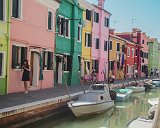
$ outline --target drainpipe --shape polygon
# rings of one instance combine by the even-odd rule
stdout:
[[[5,92],[7,95],[8,91],[9,77],[9,70],[10,66],[9,63],[10,55],[9,57],[10,51],[9,53],[10,49],[9,46],[10,48],[9,44],[10,45],[9,41],[10,43],[10,37],[9,39],[10,35],[10,2],[9,1],[11,0],[7,0],[8,4],[8,8],[7,12],[8,10],[7,15],[7,22],[6,20],[7,26],[7,32],[6,36],[7,44],[7,53],[6,66],[7,64],[6,71],[6,87]]]

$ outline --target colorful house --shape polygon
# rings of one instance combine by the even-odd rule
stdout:
[[[148,42],[149,55],[148,56],[148,70],[150,75],[151,71],[151,69],[154,73],[156,69],[159,69],[160,71],[159,64],[159,60],[158,62],[159,58],[159,48],[158,50],[159,46],[158,41],[156,38],[150,38]]]
[[[93,15],[93,19],[92,36],[92,51],[91,56],[92,54],[92,66],[94,70],[95,68],[96,74],[97,72],[97,77],[98,81],[103,81],[107,78],[108,64],[108,51],[109,33],[109,23],[111,14],[107,11],[104,8],[104,4],[105,0],[98,0],[98,5],[93,5],[94,9]]]
[[[7,92],[7,87],[9,75],[8,74],[8,68],[9,54],[8,56],[9,52],[9,44],[10,28],[10,0],[0,0],[0,95],[2,94],[6,94]]]
[[[133,78],[134,77],[135,65],[135,60],[134,62],[135,58],[135,50],[136,46],[134,42],[127,41],[126,44],[126,61],[124,69],[125,69],[126,78]]]
[[[110,46],[109,53],[110,69],[109,67],[110,71],[110,78],[113,74],[114,75],[116,79],[124,79],[125,71],[124,73],[124,68],[126,61],[126,51],[125,53],[126,45],[127,40],[126,42],[126,40],[115,35],[114,31],[116,30],[114,29],[110,29]]]
[[[55,64],[54,68],[55,80],[55,84],[57,85],[61,85],[65,82],[69,85],[75,85],[80,83],[79,77],[78,77],[77,73],[79,73],[81,69],[81,65],[82,37],[81,39],[82,31],[82,27],[83,11],[79,5],[77,0],[72,0],[74,1],[68,0],[62,0],[62,2],[58,11],[57,18],[57,28],[55,56]]]
[[[91,47],[92,27],[93,18],[92,14],[93,6],[89,3],[83,0],[79,0],[80,5],[83,9],[84,10],[83,13],[83,20],[82,37],[82,51],[81,68],[81,76],[85,79],[87,80],[91,78],[90,75],[92,71],[91,69],[92,65],[92,60],[91,58],[92,54],[91,50],[92,46]]]
[[[49,88],[54,86],[53,64],[54,63],[53,59],[54,55],[55,35],[55,24],[56,12],[59,6],[60,2],[61,1],[55,0],[57,1],[43,0],[12,0],[11,5],[12,12],[11,17],[11,28],[10,33],[11,31],[10,40],[10,57],[11,55],[10,61],[9,74],[10,72],[8,92],[10,93],[24,91],[23,82],[21,81],[22,75],[22,71],[21,69],[24,59],[28,59],[31,71],[30,89],[32,90],[45,88]]]
[[[134,66],[135,64],[134,68],[138,71],[138,76],[141,77],[145,77],[146,75],[146,74],[148,67],[148,45],[147,47],[148,38],[146,34],[139,29],[138,28],[134,28],[133,27],[132,32],[116,33],[116,35],[129,41],[135,43],[136,47],[135,45],[136,49],[135,50],[136,55],[135,53]]]

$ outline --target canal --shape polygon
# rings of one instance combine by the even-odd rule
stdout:
[[[23,127],[24,128],[125,128],[126,124],[132,119],[139,115],[144,116],[146,116],[148,111],[151,106],[147,102],[149,98],[153,98],[158,97],[160,96],[160,90],[158,89],[152,89],[152,90],[145,92],[138,93],[132,94],[130,99],[128,101],[122,102],[116,102],[114,108],[112,108],[105,112],[101,114],[88,117],[79,118],[75,118],[71,111],[69,110],[66,111],[55,116],[52,116],[43,120],[33,123]]]

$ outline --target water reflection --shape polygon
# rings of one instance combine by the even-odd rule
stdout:
[[[62,113],[62,114],[55,117],[51,117],[42,121],[37,122],[33,124],[31,124],[23,128],[125,128],[128,122],[134,118],[139,115],[143,116],[147,115],[148,109],[149,111],[150,106],[147,101],[148,101],[149,98],[153,98],[158,97],[160,96],[160,90],[155,89],[153,90],[149,90],[151,91],[144,93],[146,92],[132,94],[130,99],[128,101],[124,102],[117,102],[115,103],[115,107],[110,109],[104,113],[102,114],[92,116],[88,117],[80,118],[75,118],[71,112],[71,111],[65,112],[67,113]]]

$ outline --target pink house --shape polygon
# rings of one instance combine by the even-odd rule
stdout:
[[[92,37],[92,63],[93,67],[96,71],[97,73],[97,77],[98,81],[104,81],[105,78],[107,78],[108,64],[108,49],[109,31],[109,19],[111,14],[108,11],[104,10],[104,4],[105,0],[98,0],[98,7],[97,5],[93,5],[94,10],[93,15],[93,20]]]
[[[9,78],[8,93],[10,93],[24,91],[23,82],[21,81],[22,75],[21,67],[23,63],[24,59],[28,59],[31,70],[31,74],[30,87],[31,90],[36,89],[48,88],[53,87],[54,80],[53,71],[53,67],[55,38],[55,21],[56,11],[59,6],[59,1],[57,0],[49,1],[51,0],[18,0],[16,1],[12,0],[11,5],[11,11],[12,9],[11,16],[11,25],[10,38],[11,36],[10,43],[10,63]]]

